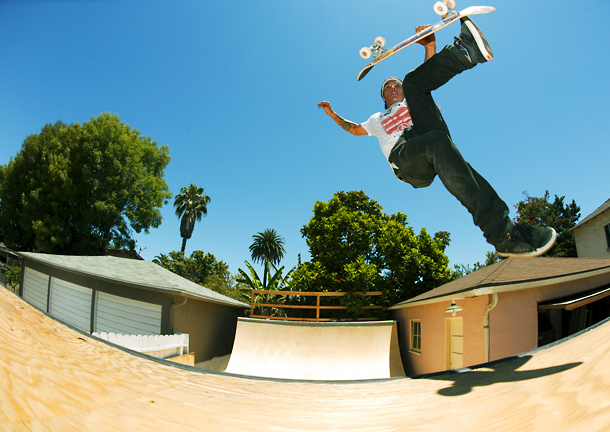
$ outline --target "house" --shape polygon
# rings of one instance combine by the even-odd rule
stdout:
[[[583,258],[610,258],[610,198],[596,210],[580,222],[574,227],[570,231],[574,236],[576,244],[578,257]]]
[[[393,319],[399,323],[399,336],[404,367],[406,375],[415,375],[465,367],[499,359],[528,351],[575,333],[610,316],[610,259],[556,258],[517,258],[513,257],[491,265],[389,308]]]
[[[61,320],[84,332],[99,332],[148,335],[183,333],[189,334],[190,351],[195,353],[195,360],[199,362],[229,354],[232,348],[238,316],[242,316],[249,305],[217,293],[181,277],[152,262],[108,256],[67,256],[22,252],[18,253],[22,260],[21,297],[54,318]]]

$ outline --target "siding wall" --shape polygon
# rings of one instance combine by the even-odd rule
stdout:
[[[49,280],[49,276],[45,274],[26,267],[24,277],[23,298],[36,307],[46,312],[47,313]]]
[[[174,324],[173,329],[175,333],[185,333],[190,335],[189,343],[191,352],[195,352],[195,361],[200,362],[231,353],[234,341],[237,323],[237,318],[244,315],[244,309],[232,307],[215,303],[198,301],[189,298],[183,306],[174,309]]]
[[[93,290],[56,278],[51,278],[51,289],[50,314],[83,331],[89,332],[91,323],[91,303]]]
[[[170,306],[173,302],[173,295],[145,290],[82,275],[49,266],[27,259],[24,264],[24,281],[21,294],[24,299],[50,315],[86,332],[98,331],[112,332],[124,334],[136,334],[149,335],[170,333],[169,316]],[[50,282],[50,301],[47,301],[49,293],[49,280]]]
[[[160,335],[161,327],[162,306],[140,301],[132,300],[98,291],[96,305],[96,313],[94,331],[120,334],[135,335]]]

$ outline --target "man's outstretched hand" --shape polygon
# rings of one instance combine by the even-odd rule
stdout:
[[[334,121],[346,131],[356,136],[361,135],[366,135],[367,132],[362,126],[347,120],[346,120],[334,112],[329,102],[324,101],[317,104],[317,107],[324,109],[325,113],[331,117]]]
[[[329,102],[325,101],[324,101],[317,104],[317,107],[320,108],[324,109],[324,110],[329,116],[334,113]]]

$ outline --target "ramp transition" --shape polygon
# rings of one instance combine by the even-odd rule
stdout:
[[[605,322],[577,336],[547,348],[459,373],[445,373],[417,379],[406,378],[366,381],[321,382],[250,378],[229,374],[202,372],[187,366],[172,366],[166,362],[145,359],[73,330],[50,318],[5,289],[0,288],[0,430],[5,431],[195,431],[367,431],[542,431],[607,431],[610,424],[610,322]]]
[[[395,321],[363,322],[312,322],[278,321],[244,318],[239,318],[234,345],[226,372],[261,377],[308,380],[329,380],[334,381],[349,380],[378,379],[405,376],[400,353]]]

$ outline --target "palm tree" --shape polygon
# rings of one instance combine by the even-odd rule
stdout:
[[[284,246],[284,239],[273,229],[266,229],[266,230],[253,236],[254,240],[253,244],[249,248],[253,262],[263,262],[264,268],[263,287],[266,287],[268,269],[270,264],[273,267],[281,261],[285,252]]]
[[[202,217],[207,215],[207,206],[211,198],[204,193],[204,189],[193,184],[187,188],[182,186],[180,193],[175,196],[174,207],[176,207],[176,215],[181,219],[180,230],[180,234],[183,240],[181,250],[184,254],[187,240],[191,238],[196,221],[201,221]]]

